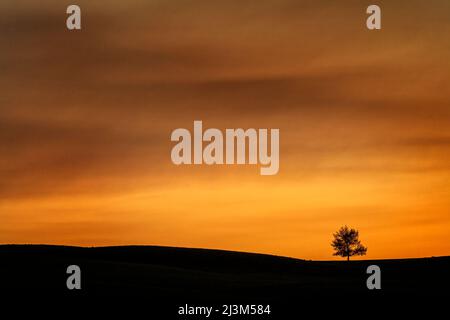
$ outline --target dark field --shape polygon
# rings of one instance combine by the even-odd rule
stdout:
[[[253,304],[257,303],[272,304],[273,310],[272,320],[276,315],[298,313],[302,308],[315,307],[318,313],[327,311],[318,305],[344,305],[364,304],[368,309],[372,305],[382,307],[389,304],[399,306],[417,301],[423,304],[436,302],[446,297],[449,281],[450,257],[416,259],[337,262],[308,261],[268,255],[212,250],[146,246],[133,246],[88,248],[38,245],[0,245],[1,290],[8,293],[9,298],[24,301],[31,299],[70,301],[77,299],[78,303],[97,301],[131,301],[145,304],[152,312],[167,313],[167,317],[157,318],[164,319],[176,314],[178,306],[188,304],[207,305],[219,305],[233,303]],[[66,289],[66,267],[73,264],[80,266],[82,278],[82,290],[71,290]],[[374,263],[381,268],[382,290],[368,290],[366,286],[366,268]],[[192,317],[186,319],[202,319]]]

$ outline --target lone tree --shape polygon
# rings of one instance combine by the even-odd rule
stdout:
[[[359,239],[359,235],[358,231],[354,229],[350,229],[346,226],[339,228],[339,231],[333,234],[334,238],[331,244],[335,251],[333,255],[337,256],[346,257],[348,262],[351,256],[360,255],[360,256],[365,255],[367,251],[367,247],[362,245]]]

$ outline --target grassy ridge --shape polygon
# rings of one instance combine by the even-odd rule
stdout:
[[[79,294],[87,296],[138,296],[166,299],[183,299],[220,301],[227,299],[270,301],[284,301],[313,296],[332,296],[344,294],[373,295],[366,287],[366,267],[372,264],[380,265],[382,272],[382,292],[386,295],[421,295],[440,294],[448,283],[450,264],[450,257],[394,260],[360,261],[335,261],[331,262],[309,261],[270,255],[214,250],[148,246],[131,246],[86,248],[76,247],[37,245],[2,245],[0,249],[0,271],[3,276],[2,289],[11,292],[37,292],[41,295],[62,295],[74,293],[66,289],[66,269],[68,265],[75,264],[80,266],[82,271],[82,289]]]

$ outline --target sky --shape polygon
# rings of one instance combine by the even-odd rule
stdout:
[[[5,0],[0,5],[0,243],[38,243],[93,246],[137,244],[227,249],[323,260],[335,259],[330,244],[333,232],[345,224],[359,230],[361,242],[368,247],[367,259],[417,257],[450,255],[450,26],[448,1],[376,1],[382,10],[382,30],[369,31],[365,25],[367,1],[236,0],[218,1],[181,0],[77,1],[82,10],[82,31],[66,30],[66,7],[72,3],[53,0]],[[280,170],[276,176],[261,176],[256,165],[175,166],[171,161],[171,132],[177,128],[193,129],[193,120],[202,120],[204,128],[280,128]]]

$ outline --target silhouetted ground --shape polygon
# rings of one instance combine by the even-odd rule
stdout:
[[[110,310],[116,308],[118,303],[132,302],[149,310],[150,314],[163,314],[157,319],[168,319],[176,316],[178,307],[186,304],[199,305],[213,305],[219,308],[224,304],[236,303],[251,304],[271,304],[272,316],[255,317],[261,319],[275,319],[283,315],[301,315],[304,310],[314,308],[316,314],[331,312],[341,313],[340,309],[330,310],[331,306],[344,310],[358,306],[372,312],[388,305],[402,307],[417,301],[422,304],[437,302],[445,298],[449,288],[450,257],[394,260],[318,262],[266,255],[215,250],[146,246],[132,246],[88,248],[38,245],[0,245],[0,291],[12,301],[56,301],[64,303],[76,302],[78,307],[95,302]],[[66,289],[66,267],[73,264],[80,266],[82,274],[82,289],[78,291]],[[382,290],[368,290],[366,284],[366,269],[373,263],[381,268]],[[205,319],[201,317],[189,316],[179,319]],[[235,317],[231,318],[245,319],[249,317]],[[209,319],[220,319],[218,315]]]

